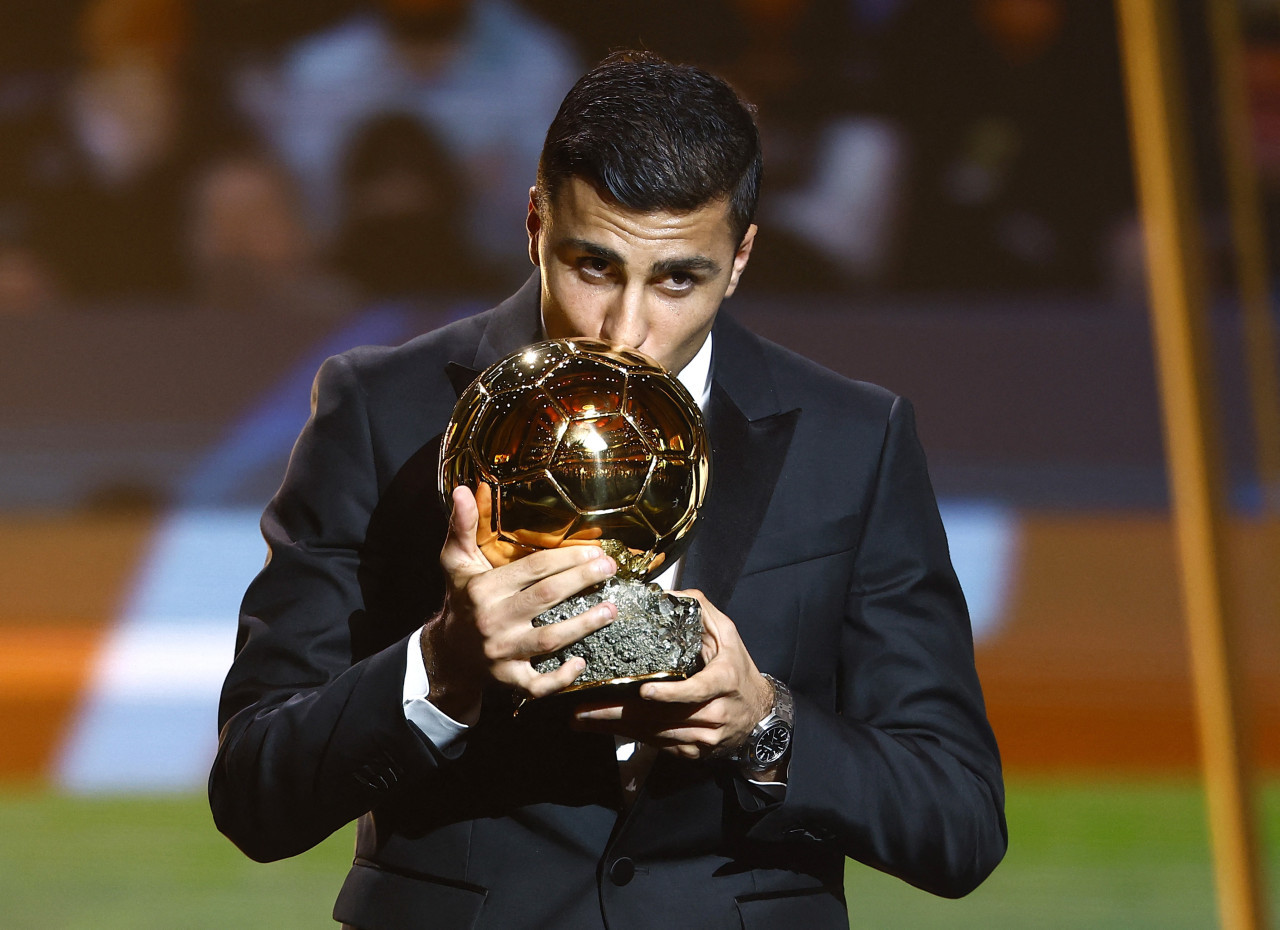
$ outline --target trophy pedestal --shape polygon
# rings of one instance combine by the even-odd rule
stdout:
[[[618,615],[611,624],[551,655],[536,658],[532,664],[536,671],[543,673],[554,670],[571,657],[578,656],[586,659],[587,667],[567,692],[653,680],[685,679],[701,667],[702,627],[700,604],[695,598],[667,593],[655,584],[614,577],[553,607],[534,618],[533,625],[541,626],[569,619],[606,600],[617,605]]]

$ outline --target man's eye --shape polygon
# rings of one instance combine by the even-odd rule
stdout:
[[[582,272],[590,277],[602,277],[606,276],[609,270],[609,264],[606,260],[595,257],[587,257],[580,260],[579,267]]]
[[[664,282],[664,286],[667,291],[674,294],[682,294],[692,290],[698,281],[693,275],[685,273],[671,273]]]

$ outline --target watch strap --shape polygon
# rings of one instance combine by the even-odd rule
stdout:
[[[794,718],[794,702],[789,686],[766,673],[761,673],[764,678],[769,681],[773,692],[773,702],[769,711],[755,726],[744,743],[732,756],[733,760],[751,772],[761,771],[776,763],[760,764],[756,756],[756,752],[762,739],[767,732],[781,725],[785,726],[788,740],[792,731]]]

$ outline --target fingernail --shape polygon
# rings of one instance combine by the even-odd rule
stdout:
[[[614,561],[606,556],[597,560],[593,567],[595,573],[602,577],[607,577],[613,574],[616,569]]]
[[[589,562],[595,559],[599,559],[605,555],[602,549],[595,547],[582,547],[582,561]]]
[[[597,607],[597,613],[600,619],[612,619],[616,616],[617,610],[616,606],[611,602],[604,602]]]

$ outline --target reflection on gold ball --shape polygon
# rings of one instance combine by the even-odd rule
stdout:
[[[538,343],[516,352],[487,369],[461,396],[443,439],[438,483],[447,508],[452,491],[462,483],[475,490],[481,513],[480,546],[494,566],[507,563],[535,549],[612,539],[640,557],[641,575],[652,576],[682,552],[706,495],[709,477],[709,449],[699,408],[680,382],[646,354],[591,339],[564,339]]]

